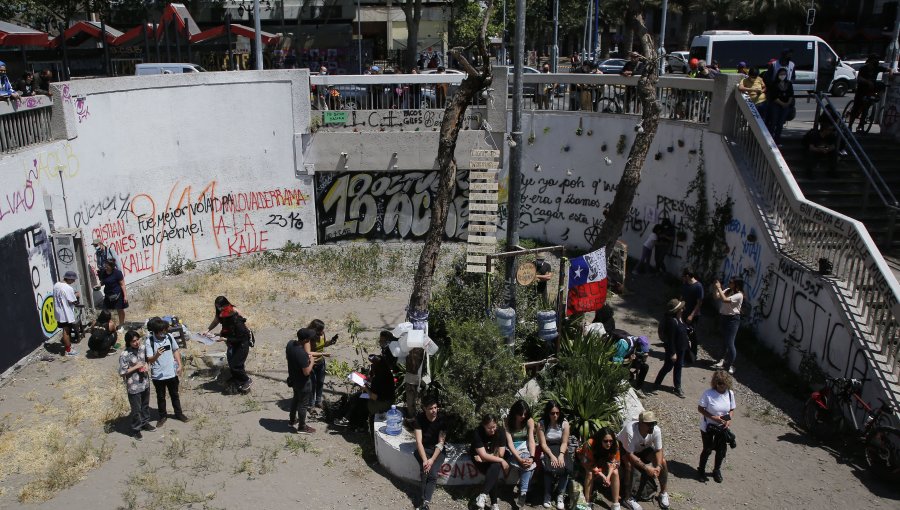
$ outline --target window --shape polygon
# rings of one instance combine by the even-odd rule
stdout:
[[[689,56],[689,60],[695,58],[699,60],[705,60],[707,56],[708,46],[695,46],[691,48]]]
[[[714,41],[712,60],[717,60],[721,69],[735,69],[739,61],[745,61],[751,66],[765,67],[770,60],[779,58],[782,52],[786,48],[793,50],[793,60],[795,64],[795,71],[813,71],[815,51],[811,41],[804,41],[750,40],[736,41]],[[695,48],[692,48],[691,54],[693,58]]]

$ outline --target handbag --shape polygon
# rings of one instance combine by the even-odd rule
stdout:
[[[791,121],[795,119],[797,113],[796,108],[794,103],[792,103],[788,110],[787,116],[786,117],[786,121]]]

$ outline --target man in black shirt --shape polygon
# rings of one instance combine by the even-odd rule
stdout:
[[[550,303],[548,292],[548,282],[552,277],[552,267],[545,259],[543,254],[537,255],[534,263],[536,271],[536,289],[543,305],[546,306]]]
[[[872,106],[872,101],[867,99],[878,92],[878,85],[877,78],[880,73],[887,73],[894,74],[887,68],[880,65],[877,55],[872,54],[868,57],[864,66],[860,68],[857,74],[857,87],[853,101],[853,105],[847,123],[848,129],[852,130],[852,125],[859,115]],[[861,122],[857,131],[862,133],[865,122]]]
[[[318,336],[314,329],[302,328],[297,331],[297,341],[291,340],[286,346],[286,356],[288,368],[288,384],[293,388],[293,396],[290,409],[289,422],[292,428],[296,424],[298,433],[305,434],[313,434],[316,430],[306,424],[307,406],[312,389],[310,375],[313,367],[304,345]]]
[[[44,95],[48,96],[52,96],[52,92],[50,90],[50,85],[52,78],[52,71],[49,69],[43,69],[39,74],[35,81],[34,90],[36,94]]]
[[[837,146],[837,138],[833,124],[829,122],[821,123],[818,129],[811,130],[804,135],[803,142],[807,151],[806,166],[806,173],[811,175],[818,165],[823,163],[827,166],[829,174],[833,174],[836,170],[837,158],[836,150]]]
[[[434,492],[438,475],[445,459],[444,445],[446,438],[446,423],[444,417],[440,415],[437,400],[432,396],[424,396],[422,403],[422,411],[418,413],[415,419],[414,431],[416,440],[416,449],[414,454],[422,469],[422,500],[419,510],[429,510],[430,501]]]
[[[641,56],[638,52],[632,52],[629,61],[622,67],[621,75],[627,77],[636,76],[640,76],[644,73],[645,64],[639,60]],[[630,86],[625,87],[624,107],[626,113],[638,112],[639,108],[634,104],[636,99],[636,87]]]

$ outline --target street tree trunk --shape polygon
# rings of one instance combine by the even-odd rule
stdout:
[[[462,48],[454,48],[450,52],[468,74],[447,104],[441,124],[436,166],[440,174],[438,186],[430,210],[431,214],[430,225],[420,256],[407,309],[407,320],[415,324],[423,319],[427,320],[434,274],[443,239],[446,222],[457,176],[457,164],[454,156],[458,137],[468,106],[480,91],[491,85],[492,74],[490,59],[485,46],[487,25],[493,5],[492,0],[487,0],[479,38],[474,42],[475,50],[479,58],[479,69],[474,68],[465,57]],[[418,408],[419,370],[424,356],[422,349],[413,349],[406,358],[406,388],[407,410],[412,417]]]
[[[422,0],[404,0],[400,5],[405,17],[407,28],[407,43],[404,66],[408,69],[416,65],[418,54],[418,35],[420,23],[422,15]]]
[[[656,85],[658,81],[658,58],[653,40],[646,28],[640,7],[640,0],[629,0],[629,11],[634,16],[627,21],[640,36],[641,48],[645,65],[643,74],[638,82],[637,94],[641,107],[641,123],[629,152],[625,167],[616,192],[593,248],[606,247],[606,253],[610,254],[621,233],[641,180],[641,171],[658,128],[660,112],[660,107],[656,99]]]

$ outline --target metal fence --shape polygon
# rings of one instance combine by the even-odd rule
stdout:
[[[873,354],[871,358],[893,375],[898,373],[898,356],[900,301],[900,287],[863,224],[805,199],[754,106],[735,90],[739,110],[733,120],[731,143],[746,174],[751,180],[750,185],[776,247],[781,253],[812,268],[820,269],[830,264],[830,277],[838,292],[841,305],[850,322],[856,325],[859,333]]]
[[[465,76],[461,74],[424,74],[310,76],[311,105],[314,110],[370,110],[393,109],[444,109]],[[471,104],[477,107],[486,104],[490,99],[490,95],[478,94]]]
[[[35,96],[8,101],[0,101],[0,153],[12,152],[28,146],[52,140],[50,123],[52,102],[49,96]]]

